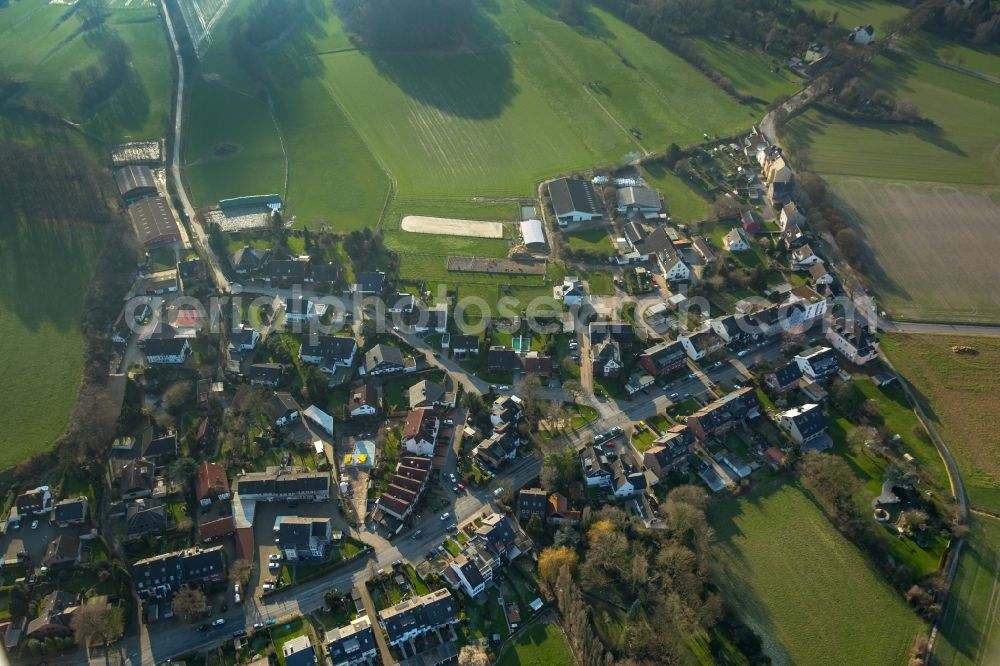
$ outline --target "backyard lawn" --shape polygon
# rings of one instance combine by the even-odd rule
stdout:
[[[516,639],[501,652],[497,661],[497,666],[572,666],[575,662],[565,635],[561,628],[552,623],[536,623],[528,630],[519,634]]]

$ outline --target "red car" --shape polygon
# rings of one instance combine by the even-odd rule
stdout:
[[[465,489],[465,487],[463,483],[458,483],[457,486],[458,489],[462,491],[466,490]]]

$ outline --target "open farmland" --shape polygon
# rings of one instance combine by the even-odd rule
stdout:
[[[261,101],[223,86],[198,81],[192,87],[192,109],[196,109],[186,137],[185,153],[186,171],[196,206],[212,206],[220,199],[252,194],[278,193],[284,195],[284,175],[285,163],[280,141],[265,104]]]
[[[668,214],[675,220],[686,223],[705,220],[708,215],[710,203],[707,195],[661,165],[654,163],[642,166],[642,177],[645,185],[663,194]]]
[[[717,533],[718,567],[715,578],[749,625],[762,636],[766,651],[777,664],[828,664],[877,665],[905,663],[914,639],[925,629],[921,621],[869,564],[859,551],[838,533],[813,501],[795,486],[779,478],[759,482],[751,492],[738,499],[722,500],[710,508],[710,520]]]
[[[855,225],[872,255],[867,272],[878,291],[883,307],[899,319],[980,322],[1000,322],[1000,296],[994,286],[1000,278],[1000,265],[996,261],[1000,248],[996,224],[1000,217],[1000,188],[969,188],[947,184],[829,176],[827,180],[836,203]]]
[[[877,122],[853,122],[813,109],[792,120],[787,127],[788,139],[800,155],[806,154],[814,170],[826,178],[837,201],[871,246],[873,271],[870,282],[890,314],[904,318],[984,323],[1000,321],[1000,300],[991,296],[998,272],[988,253],[996,249],[994,223],[1000,212],[1000,160],[1000,86],[902,54],[894,53],[879,57],[864,83],[870,92],[881,89],[897,97],[913,99],[922,115],[933,121],[933,127]]]
[[[852,30],[855,26],[873,24],[876,28],[876,38],[882,38],[887,22],[900,18],[906,14],[906,7],[889,0],[851,0],[847,2],[840,0],[794,0],[796,4],[808,10],[824,13],[829,17],[836,17],[837,24]]]
[[[1000,427],[1000,417],[997,413],[996,369],[1000,366],[1000,339],[994,338],[938,335],[884,335],[882,345],[895,366],[917,392],[928,415],[933,421],[956,459],[972,507],[1000,513],[1000,452],[994,444]],[[976,349],[976,354],[957,354],[951,351],[952,346],[970,346]]]
[[[289,206],[299,227],[325,220],[337,231],[378,225],[390,187],[393,197],[416,199],[533,196],[536,181],[556,174],[622,160],[627,153],[658,149],[671,142],[687,145],[700,141],[702,133],[726,134],[748,125],[758,110],[736,104],[697,70],[611,15],[590,7],[588,25],[576,30],[556,18],[552,8],[519,0],[504,0],[482,8],[469,47],[458,52],[399,52],[349,49],[343,26],[334,14],[319,6],[266,55],[279,131],[290,157]],[[225,22],[248,12],[249,2],[236,1],[216,30],[220,36],[205,53],[203,70],[244,91],[248,86],[225,46]],[[400,213],[491,220],[471,209],[460,215],[434,208]],[[210,190],[212,185],[193,182],[208,177],[193,169],[188,177],[195,192]],[[211,122],[211,113],[192,108],[190,123]],[[316,57],[302,58],[305,49]]]
[[[903,47],[909,52],[925,58],[931,58],[939,60],[948,64],[986,75],[1000,78],[1000,46],[994,45],[980,46],[956,43],[941,36],[925,32],[920,32],[907,38],[903,43]]]
[[[721,38],[699,38],[689,42],[711,68],[729,80],[738,93],[769,102],[783,95],[791,95],[802,87],[803,81],[785,66],[781,55],[770,55],[748,46],[745,47]]]
[[[943,666],[981,666],[1000,663],[1000,589],[1000,523],[995,519],[977,516],[972,520],[971,529],[963,550],[959,567],[940,626],[940,632],[934,648],[934,663]]]
[[[100,235],[93,226],[19,222],[0,214],[0,337],[6,352],[0,356],[0,401],[4,415],[0,422],[0,468],[11,466],[40,451],[47,449],[63,431],[75,398],[83,368],[83,344],[78,324],[83,299],[101,244]]]

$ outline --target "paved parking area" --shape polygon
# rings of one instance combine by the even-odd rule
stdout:
[[[49,543],[59,534],[64,531],[68,532],[77,528],[69,528],[63,530],[50,526],[45,517],[38,517],[38,527],[34,530],[30,529],[31,521],[26,518],[22,521],[22,526],[18,529],[10,529],[3,539],[4,549],[4,559],[17,559],[18,553],[24,551],[28,553],[36,567],[40,565],[42,558]]]

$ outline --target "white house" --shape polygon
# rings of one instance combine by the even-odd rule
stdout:
[[[415,333],[439,333],[443,334],[447,332],[448,312],[448,305],[445,303],[440,303],[428,309],[426,317],[421,317],[414,326]]]
[[[791,254],[791,260],[793,265],[797,268],[808,268],[822,260],[812,249],[808,244],[806,244],[794,249]]]
[[[833,283],[834,279],[833,275],[829,272],[822,261],[820,261],[813,264],[809,269],[810,275],[816,285],[828,285]]]
[[[820,406],[816,404],[808,404],[792,408],[781,413],[777,422],[780,428],[785,431],[795,443],[801,445],[806,444],[826,433],[827,425]]]
[[[363,384],[352,391],[350,403],[350,417],[374,416],[378,411],[379,406],[378,393],[374,386],[367,384]]]
[[[741,252],[751,249],[741,228],[733,228],[724,238],[724,244],[727,250],[731,252]]]
[[[879,342],[866,323],[859,321],[848,321],[843,318],[839,318],[828,326],[825,334],[828,342],[852,363],[858,365],[864,365],[878,357]]]
[[[710,326],[706,326],[699,330],[688,334],[679,335],[677,341],[681,343],[691,360],[697,361],[714,352],[720,349],[724,346],[724,341]]]
[[[662,250],[656,255],[658,264],[665,279],[669,282],[677,282],[690,280],[691,272],[690,268],[683,260],[678,252],[672,248]]]
[[[186,338],[151,338],[145,341],[143,350],[148,364],[182,364],[191,353],[191,349]]]
[[[553,288],[553,299],[562,301],[566,307],[571,307],[582,303],[586,295],[581,281],[575,277],[565,276],[562,284]]]
[[[836,354],[831,348],[823,346],[815,346],[804,351],[794,357],[793,361],[797,364],[804,375],[813,380],[821,380],[833,374],[839,366]]]
[[[284,303],[285,311],[285,321],[291,323],[304,323],[316,319],[318,315],[316,309],[315,304],[307,299],[290,297],[285,299]]]
[[[432,409],[418,409],[409,411],[402,435],[402,442],[406,450],[414,455],[427,456],[433,455],[440,427],[440,421]]]

